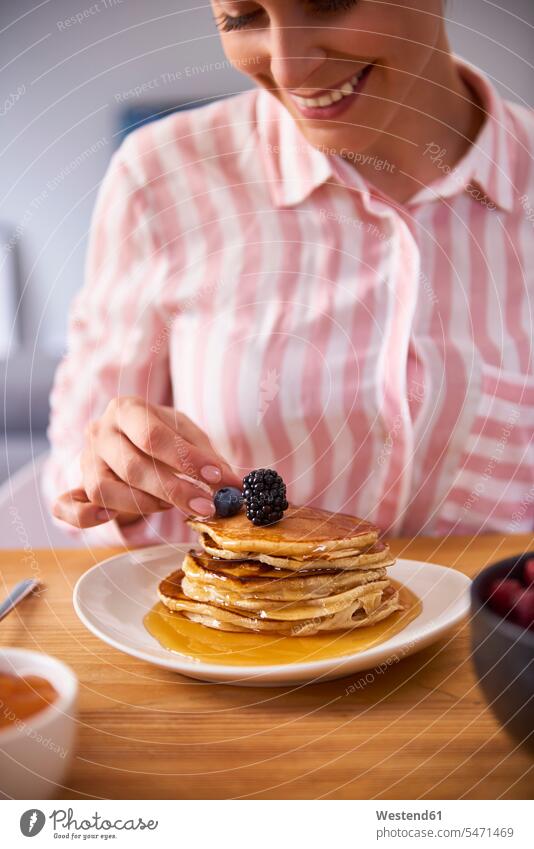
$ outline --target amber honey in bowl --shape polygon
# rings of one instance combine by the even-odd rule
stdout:
[[[16,675],[0,671],[0,731],[14,727],[17,723],[25,721],[44,710],[56,701],[58,693],[54,687],[46,678],[36,675]]]

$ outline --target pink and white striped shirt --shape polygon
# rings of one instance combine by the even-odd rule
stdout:
[[[533,531],[534,527],[534,371],[532,351],[533,243],[534,119],[528,110],[503,101],[486,78],[462,61],[462,72],[485,106],[487,118],[474,145],[451,173],[443,164],[443,154],[432,139],[420,154],[433,158],[437,179],[401,206],[376,191],[348,160],[310,146],[285,108],[265,90],[255,90],[150,124],[129,136],[113,158],[99,193],[92,224],[85,285],[73,304],[66,356],[58,370],[51,398],[51,455],[43,479],[48,499],[81,482],[78,461],[86,422],[101,415],[112,396],[130,394],[177,407],[195,421],[239,474],[260,466],[274,466],[286,481],[289,500],[366,517],[390,535]],[[114,522],[90,532],[100,542],[188,541],[193,537],[176,509],[119,530]],[[394,166],[376,160],[376,169]]]

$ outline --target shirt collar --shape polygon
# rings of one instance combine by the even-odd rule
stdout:
[[[282,207],[295,205],[303,201],[315,189],[333,176],[331,157],[310,144],[299,130],[298,123],[276,97],[264,89],[258,91],[257,108],[257,124],[259,136],[260,149],[269,182],[269,187],[274,205]]]
[[[478,97],[485,115],[485,120],[473,144],[451,172],[443,165],[440,165],[440,153],[429,154],[434,156],[437,167],[444,172],[438,179],[424,188],[410,199],[409,205],[414,205],[441,197],[450,197],[465,192],[489,208],[496,207],[509,211],[514,207],[514,184],[512,155],[513,145],[513,131],[505,102],[486,76],[468,62],[455,57],[464,81],[468,84]]]
[[[464,79],[476,93],[486,114],[486,118],[474,143],[452,171],[443,168],[444,173],[410,199],[407,205],[411,206],[442,197],[451,197],[466,191],[474,198],[489,206],[495,205],[508,211],[514,207],[512,162],[513,135],[505,103],[487,77],[466,61],[455,57]],[[307,198],[315,189],[329,180],[341,180],[348,175],[344,159],[312,146],[299,130],[298,123],[276,97],[261,87],[258,92],[256,111],[260,150],[266,171],[273,203],[280,207],[297,205]],[[350,166],[350,188],[366,192],[369,184]]]

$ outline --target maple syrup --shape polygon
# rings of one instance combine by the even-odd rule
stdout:
[[[332,631],[304,637],[287,636],[271,633],[258,634],[224,631],[210,628],[182,617],[170,611],[159,601],[144,618],[144,624],[149,633],[165,648],[193,660],[211,664],[243,666],[259,666],[310,662],[339,657],[367,650],[384,642],[402,630],[422,612],[422,604],[418,597],[406,587],[391,580],[392,585],[399,589],[400,599],[404,609],[396,612],[377,624],[346,631]]]

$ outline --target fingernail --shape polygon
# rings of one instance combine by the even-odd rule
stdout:
[[[100,521],[108,521],[114,519],[118,515],[118,511],[102,509],[96,512],[96,518]]]
[[[207,517],[213,515],[214,511],[214,507],[213,502],[207,499],[200,497],[192,499],[189,503],[189,507],[193,512],[196,515],[203,517]]]
[[[220,481],[222,476],[221,471],[218,467],[211,465],[207,465],[201,468],[201,475],[207,482],[212,483],[216,483]]]

